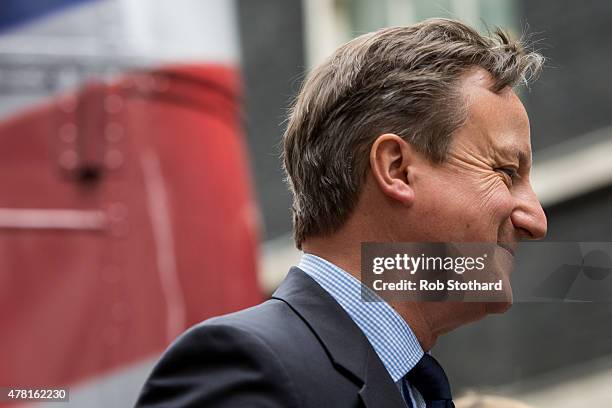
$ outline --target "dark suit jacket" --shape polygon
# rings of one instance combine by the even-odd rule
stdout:
[[[309,407],[315,408],[340,407],[394,408],[405,407],[400,393],[377,355],[361,331],[336,301],[311,278],[298,268],[293,268],[270,300],[249,309],[208,320],[188,330],[171,345],[154,368],[144,387],[137,403],[138,407]]]

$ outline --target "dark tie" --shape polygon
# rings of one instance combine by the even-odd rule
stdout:
[[[408,382],[418,390],[425,400],[427,408],[454,408],[452,398],[450,385],[443,369],[433,356],[425,354],[405,377]]]

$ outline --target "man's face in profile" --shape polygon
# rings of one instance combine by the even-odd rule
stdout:
[[[522,239],[540,239],[545,236],[547,227],[546,217],[530,183],[531,151],[529,122],[525,109],[516,94],[509,88],[497,93],[489,91],[492,81],[489,73],[481,69],[472,69],[462,80],[461,88],[467,102],[468,113],[466,122],[453,136],[447,161],[441,164],[432,164],[421,176],[423,182],[415,184],[417,198],[414,209],[421,215],[427,230],[422,231],[425,240],[444,242],[483,242],[497,244],[496,253],[512,262],[517,242]]]

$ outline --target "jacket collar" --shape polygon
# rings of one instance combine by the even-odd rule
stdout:
[[[327,352],[335,367],[344,374],[360,382],[362,387],[359,393],[366,407],[382,406],[399,407],[405,407],[398,388],[393,382],[384,366],[366,338],[359,328],[337,302],[309,276],[297,267],[293,267],[272,297],[285,302],[302,318],[315,334]]]

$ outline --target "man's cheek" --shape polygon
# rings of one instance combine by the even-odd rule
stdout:
[[[514,206],[514,199],[507,189],[494,189],[485,197],[483,199],[484,203],[483,205],[485,210],[490,216],[492,223],[499,224],[510,217]]]
[[[513,202],[513,197],[503,180],[498,174],[494,173],[482,179],[475,189],[475,193],[477,197],[475,204],[482,210],[485,210],[487,213],[494,214],[502,218],[509,216],[512,210]]]

